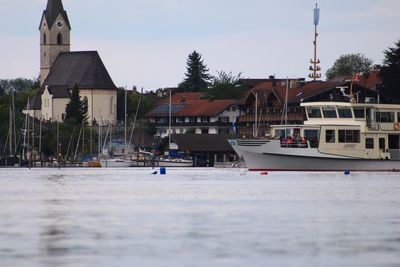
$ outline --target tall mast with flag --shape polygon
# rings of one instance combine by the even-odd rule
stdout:
[[[314,43],[314,55],[313,59],[310,60],[311,65],[308,69],[312,72],[309,74],[309,78],[313,79],[313,81],[315,81],[319,78],[321,78],[321,72],[320,74],[321,69],[319,65],[321,60],[317,59],[317,38],[318,36],[317,27],[319,23],[320,9],[318,8],[318,4],[316,4],[316,6],[314,9],[314,21],[315,31],[313,45]]]

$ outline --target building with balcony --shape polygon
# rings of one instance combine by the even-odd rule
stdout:
[[[205,99],[205,93],[196,93],[187,92],[173,94],[170,102],[168,97],[160,102],[155,108],[146,114],[149,123],[156,128],[156,132],[155,136],[161,137],[165,137],[170,134],[184,134],[188,133],[201,134],[231,134],[236,132],[235,126],[238,118],[241,114],[235,100],[211,100]],[[169,119],[171,116],[171,127],[169,133],[169,128],[170,124]]]

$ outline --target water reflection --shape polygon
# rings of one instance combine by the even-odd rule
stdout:
[[[65,256],[71,253],[66,243],[71,234],[68,225],[69,213],[64,207],[63,201],[56,199],[51,200],[47,200],[43,201],[43,205],[44,213],[41,217],[41,230],[39,244],[40,252],[41,256],[45,261],[51,258],[56,258],[60,257]],[[54,179],[59,182],[59,178],[47,178],[52,181],[54,181]]]

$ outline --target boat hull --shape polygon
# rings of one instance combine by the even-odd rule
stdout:
[[[134,162],[130,160],[101,160],[100,163],[101,163],[101,167],[112,168],[132,167],[134,166]]]
[[[400,171],[400,160],[386,160],[362,159],[333,155],[329,155],[321,153],[316,149],[288,148],[281,148],[279,142],[271,141],[248,141],[228,140],[238,155],[243,158],[248,169],[252,171],[346,171]]]
[[[396,160],[376,160],[354,159],[319,158],[315,157],[310,157],[272,154],[265,153],[261,154],[253,154],[244,152],[243,156],[247,166],[250,171],[346,171],[344,170],[353,171],[400,171],[400,161]]]
[[[158,167],[191,167],[193,166],[193,162],[191,161],[183,161],[165,160],[158,160],[157,163]]]

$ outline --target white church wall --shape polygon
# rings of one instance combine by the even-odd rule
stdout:
[[[66,105],[70,102],[70,99],[68,98],[53,98],[53,121],[59,121],[59,122],[63,121],[65,114],[66,109]]]
[[[99,125],[107,125],[108,123],[115,124],[116,120],[117,90],[86,90],[80,89],[80,95],[83,100],[86,96],[88,103],[88,120],[89,124],[91,124],[93,117]]]
[[[46,88],[43,93],[41,97],[42,104],[42,108],[41,108],[44,121],[45,120],[52,120],[53,116],[53,111],[52,107],[53,105],[52,101],[53,97],[52,96]]]

